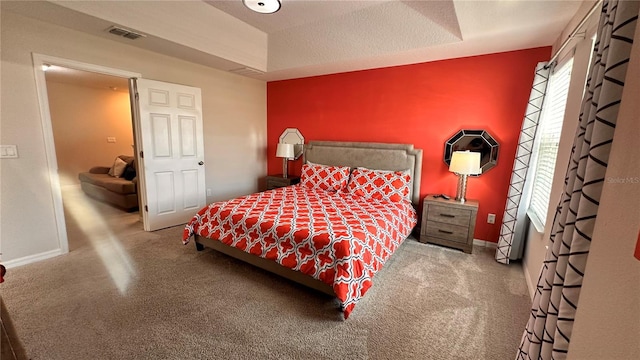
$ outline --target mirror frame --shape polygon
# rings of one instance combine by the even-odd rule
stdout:
[[[286,143],[294,145],[294,160],[296,160],[302,156],[303,152],[305,139],[297,128],[286,128],[280,136],[279,139],[279,143]]]
[[[456,133],[446,141],[445,146],[443,159],[448,168],[453,151],[473,150],[472,148],[464,147],[456,147],[462,143],[470,143],[469,138],[482,139],[482,148],[488,151],[488,156],[486,159],[484,155],[481,164],[482,174],[496,166],[498,158],[499,144],[486,130],[474,130],[462,129]],[[474,176],[480,176],[478,175],[471,175]]]

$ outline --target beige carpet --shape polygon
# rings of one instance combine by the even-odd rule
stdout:
[[[337,302],[331,298],[212,251],[196,252],[193,244],[184,247],[180,242],[181,226],[145,234],[136,214],[127,214],[74,193],[65,197],[71,252],[66,255],[10,270],[0,289],[19,334],[31,359],[513,359],[528,315],[530,302],[520,265],[503,266],[493,261],[493,251],[475,247],[473,255],[422,243],[408,239],[374,279],[374,284],[347,321],[342,321]]]

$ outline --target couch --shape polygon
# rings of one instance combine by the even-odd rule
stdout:
[[[83,172],[78,175],[82,190],[88,195],[94,198],[108,203],[128,211],[133,211],[138,209],[137,178],[134,171],[132,180],[127,179],[132,173],[128,172],[129,176],[123,177],[115,177],[109,174],[111,168],[102,166],[93,167],[87,172]],[[118,157],[127,163],[127,168],[135,169],[134,156],[119,155]]]

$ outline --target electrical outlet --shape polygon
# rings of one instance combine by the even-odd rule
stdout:
[[[206,188],[206,195],[208,196],[212,196],[212,189],[208,188],[207,190]]]
[[[489,213],[487,219],[487,223],[491,224],[495,224],[496,216],[495,214]]]

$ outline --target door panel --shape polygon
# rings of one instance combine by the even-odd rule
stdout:
[[[196,100],[194,95],[191,94],[179,93],[178,92],[177,97],[178,102],[177,103],[178,107],[182,109],[193,110],[195,109]]]
[[[184,209],[194,209],[196,212],[200,208],[198,200],[198,194],[197,190],[199,186],[198,185],[198,175],[197,171],[189,170],[183,170],[182,173],[182,179],[184,199]]]
[[[140,127],[139,145],[141,175],[139,179],[144,190],[141,194],[146,209],[143,213],[145,229],[149,231],[186,223],[206,202],[204,157],[201,90],[197,88],[143,79],[136,79]]]
[[[180,123],[180,131],[181,153],[182,157],[192,157],[197,155],[196,126],[195,127],[196,119],[193,117],[181,116],[179,117]]]
[[[170,98],[169,91],[159,89],[149,88],[148,91],[148,104],[151,106],[161,106],[170,107]],[[138,79],[138,83],[140,86],[140,81],[143,79]]]
[[[153,142],[152,147],[152,154],[154,158],[166,158],[171,157],[171,120],[169,114],[150,114],[152,137]]]

